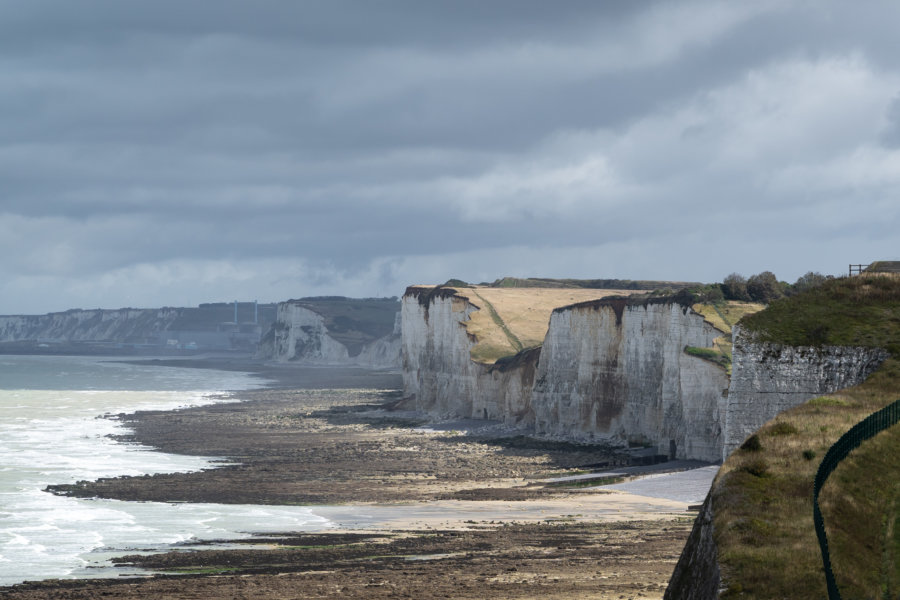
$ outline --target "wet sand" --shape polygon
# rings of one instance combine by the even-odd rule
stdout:
[[[320,598],[324,597],[497,598],[660,598],[695,517],[686,503],[548,480],[586,470],[620,466],[627,458],[606,447],[545,442],[514,435],[496,426],[479,429],[478,423],[430,429],[422,416],[401,407],[398,375],[340,369],[294,370],[283,367],[257,367],[260,374],[274,381],[269,388],[238,393],[241,401],[170,412],[150,412],[122,417],[135,432],[124,441],[139,442],[169,452],[221,457],[228,463],[219,468],[195,473],[116,478],[53,488],[56,493],[127,500],[314,505],[316,513],[333,521],[335,529],[327,533],[287,533],[264,541],[242,541],[235,547],[119,559],[165,573],[143,580],[102,580],[24,584],[0,591],[8,598]],[[192,365],[240,369],[240,363],[209,362]]]

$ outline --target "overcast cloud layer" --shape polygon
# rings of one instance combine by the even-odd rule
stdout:
[[[233,299],[275,301],[307,295],[399,296],[406,285],[460,278],[478,282],[506,275],[716,281],[735,271],[748,275],[769,269],[788,282],[810,270],[842,275],[851,263],[900,258],[900,55],[895,48],[900,5],[893,2],[580,2],[264,1],[0,0],[0,313],[39,313],[70,308],[182,305]]]

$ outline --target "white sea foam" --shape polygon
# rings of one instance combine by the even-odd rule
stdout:
[[[235,538],[247,533],[325,528],[329,523],[303,507],[269,507],[205,504],[134,503],[105,500],[87,500],[58,496],[42,491],[48,485],[117,476],[189,471],[212,467],[214,458],[163,454],[138,445],[118,443],[109,437],[128,433],[120,421],[100,416],[140,410],[163,410],[220,401],[222,391],[254,387],[260,382],[240,373],[110,363],[93,358],[49,357],[5,357],[0,364],[0,573],[0,585],[54,577],[82,577],[121,574],[108,566],[107,559],[116,554],[157,549],[184,541]]]

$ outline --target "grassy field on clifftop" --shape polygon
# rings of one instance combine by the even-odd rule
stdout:
[[[638,293],[634,290],[622,290],[530,287],[522,288],[499,288],[474,286],[466,288],[453,288],[458,295],[466,298],[481,309],[472,313],[464,324],[468,333],[476,337],[477,343],[470,356],[477,362],[491,364],[500,358],[513,355],[525,348],[529,348],[541,345],[547,332],[551,314],[555,308],[610,296],[620,296]]]
[[[757,432],[755,442],[733,453],[724,464],[713,487],[714,524],[726,598],[822,598],[826,596],[824,576],[812,518],[812,487],[814,475],[825,452],[844,432],[871,413],[900,398],[900,278],[888,276],[861,276],[827,281],[822,287],[771,304],[768,309],[743,319],[742,324],[760,340],[793,345],[849,345],[887,348],[894,354],[862,385],[818,398],[780,414]],[[897,598],[900,594],[900,522],[900,427],[891,428],[863,444],[831,475],[820,497],[832,552],[833,569],[844,598]]]

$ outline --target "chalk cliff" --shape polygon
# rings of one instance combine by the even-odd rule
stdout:
[[[275,321],[260,343],[257,356],[280,362],[294,362],[311,365],[356,365],[373,368],[397,367],[400,363],[400,332],[399,303],[396,299],[354,299],[339,297],[321,297],[287,301],[278,304]]]
[[[887,351],[877,348],[838,346],[792,346],[755,342],[752,336],[737,326],[733,336],[733,371],[729,388],[725,422],[723,460],[750,435],[779,413],[812,398],[862,383],[890,355]]]
[[[449,288],[410,287],[402,300],[404,390],[417,408],[437,416],[498,419],[512,425],[531,426],[539,433],[572,439],[638,443],[656,447],[660,452],[680,457],[717,461],[721,455],[723,393],[727,386],[727,376],[720,367],[685,353],[685,346],[708,346],[722,334],[689,308],[669,300],[640,301],[600,300],[559,308],[553,311],[543,346],[488,365],[475,362],[470,358],[477,339],[466,331],[465,323],[480,307]]]
[[[280,362],[295,361],[307,363],[340,363],[349,361],[349,354],[347,348],[332,338],[328,333],[324,317],[310,309],[291,302],[278,303],[275,321],[270,330],[261,341],[258,355],[264,358],[273,359]]]
[[[439,417],[457,417],[495,419],[514,425],[533,425],[530,397],[539,350],[530,350],[492,365],[472,361],[470,353],[478,341],[466,331],[465,323],[473,312],[482,309],[450,288],[409,287],[402,300],[401,316],[404,393],[413,401],[416,408]]]
[[[140,309],[125,308],[116,310],[71,310],[64,312],[34,315],[0,316],[0,342],[41,341],[65,341],[72,342],[95,341],[144,342],[156,332],[167,330],[182,316],[183,310],[178,308]]]
[[[723,394],[729,383],[724,368],[683,352],[686,346],[707,347],[722,334],[689,307],[667,299],[636,301],[616,299],[595,301],[557,309],[553,314],[542,350],[532,397],[537,431],[560,436],[568,434],[577,438],[603,438],[656,447],[659,453],[676,457],[715,461],[720,458],[722,441]]]

